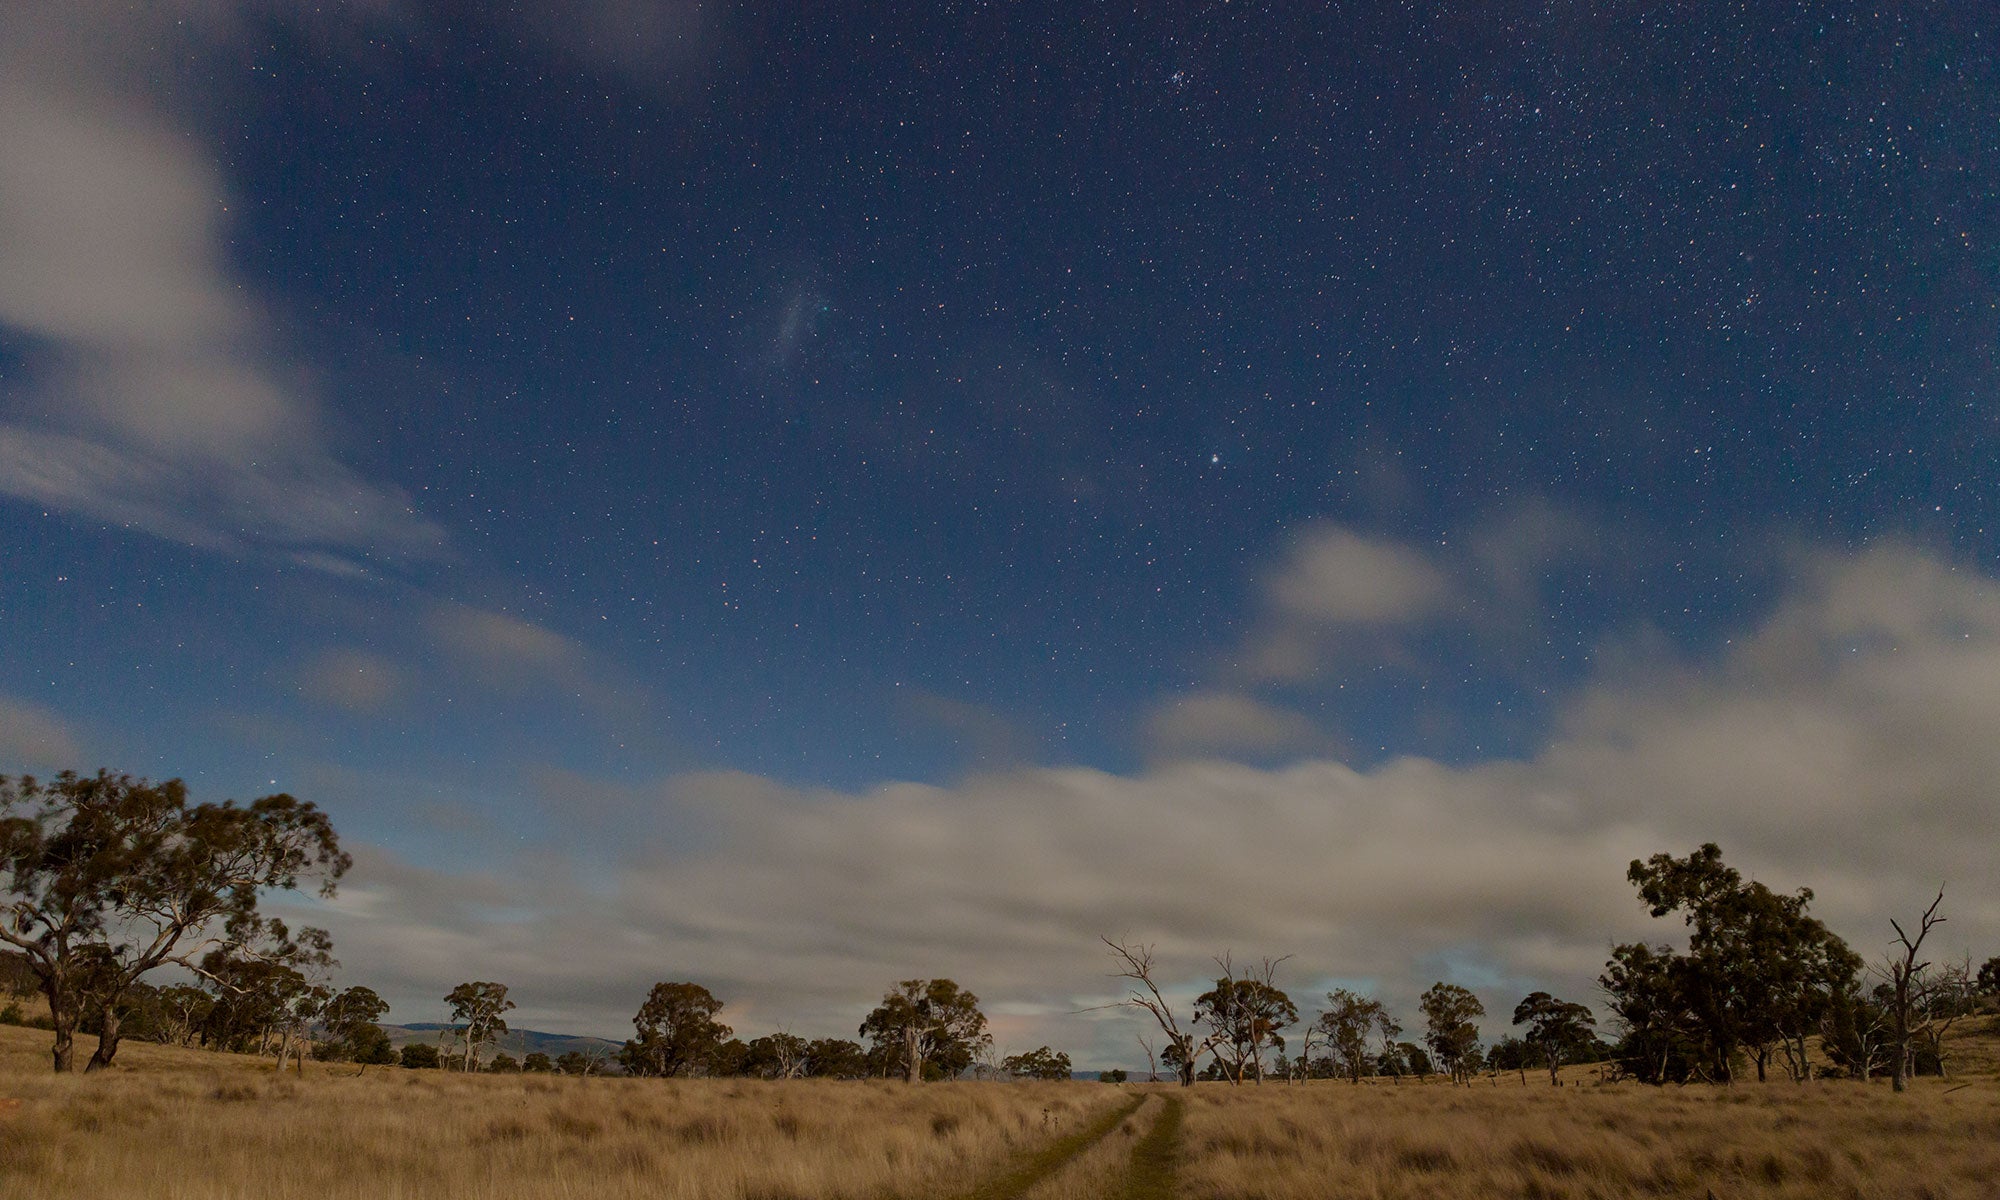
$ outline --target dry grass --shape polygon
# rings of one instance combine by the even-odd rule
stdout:
[[[56,1077],[47,1071],[47,1032],[0,1027],[0,1099],[20,1098],[19,1109],[0,1104],[0,1200],[159,1197],[171,1200],[461,1197],[526,1200],[572,1197],[773,1200],[788,1197],[964,1197],[989,1193],[1052,1200],[1175,1194],[1193,1198],[1464,1197],[1611,1200],[1627,1197],[1851,1197],[2000,1198],[2000,1090],[1990,1022],[1982,1019],[1957,1038],[1960,1075],[1896,1097],[1884,1083],[1740,1084],[1730,1089],[1593,1085],[1586,1067],[1561,1089],[1507,1075],[1469,1088],[1402,1083],[1117,1088],[1087,1083],[1014,1085],[572,1079],[537,1076],[480,1076],[309,1065],[304,1078],[274,1074],[267,1060],[129,1044],[109,1075]],[[1158,1126],[1164,1096],[1185,1104],[1183,1125]]]
[[[1124,1117],[1110,1133],[1073,1158],[1059,1171],[1025,1194],[1023,1200],[1094,1200],[1116,1194],[1129,1164],[1134,1147],[1162,1110],[1162,1101],[1158,1095],[1146,1095],[1140,1107]],[[1121,1103],[1130,1103],[1130,1094],[1120,1097]]]
[[[25,1101],[12,1115],[0,1114],[0,1196],[59,1200],[140,1196],[176,1200],[327,1200],[446,1196],[530,1200],[569,1197],[777,1200],[781,1198],[931,1196],[957,1194],[1126,1099],[1114,1089],[1076,1084],[1012,1085],[868,1083],[582,1079],[536,1076],[465,1076],[376,1068],[357,1078],[352,1066],[277,1076],[264,1060],[138,1045],[120,1049],[120,1069],[106,1075],[57,1077],[46,1070],[46,1032],[0,1028],[0,1095]]]
[[[1633,1084],[1551,1087],[1424,1085],[1354,1087],[1338,1083],[1235,1089],[1197,1089],[1189,1101],[1180,1182],[1185,1197],[1286,1200],[1339,1196],[1371,1198],[1524,1197],[1539,1200],[1614,1200],[1626,1197],[1808,1198],[1910,1196],[1937,1199],[2000,1197],[2000,1089],[1990,1077],[1969,1083],[1923,1079],[1912,1093],[1896,1097],[1886,1085],[1840,1082],[1655,1089]]]

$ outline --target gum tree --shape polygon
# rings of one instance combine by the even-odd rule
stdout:
[[[330,896],[350,863],[323,811],[284,793],[249,802],[189,804],[185,785],[178,778],[159,784],[101,770],[92,777],[67,771],[50,780],[0,776],[0,941],[20,952],[50,1007],[54,1027],[53,1066],[58,1073],[74,1070],[74,1035],[86,1010],[105,1014],[87,1071],[111,1065],[119,1044],[121,1004],[131,987],[150,971],[172,963],[201,975],[203,958],[219,949],[250,953],[267,929],[257,909],[261,894],[317,880],[321,896]]]

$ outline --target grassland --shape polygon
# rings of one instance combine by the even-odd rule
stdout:
[[[465,1197],[524,1200],[576,1197],[777,1200],[787,1197],[945,1197],[969,1200],[1370,1197],[1886,1197],[2000,1197],[2000,1092],[1989,1020],[1962,1039],[1957,1079],[1922,1079],[1909,1095],[1851,1082],[1661,1089],[1592,1083],[1586,1070],[1556,1090],[1543,1077],[1484,1079],[1468,1089],[1416,1082],[1176,1089],[1163,1085],[788,1082],[479,1076],[307,1064],[305,1075],[276,1074],[265,1060],[128,1043],[116,1071],[58,1078],[47,1071],[46,1032],[0,1027],[0,1097],[22,1103],[0,1107],[0,1197],[46,1200],[152,1197],[174,1200]]]

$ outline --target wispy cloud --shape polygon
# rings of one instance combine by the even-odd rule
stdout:
[[[79,739],[68,722],[49,708],[0,694],[0,774],[26,768],[74,768],[82,759]]]
[[[279,367],[283,338],[229,266],[224,242],[231,196],[206,147],[167,111],[126,86],[157,45],[171,45],[170,11],[132,13],[121,7],[84,3],[46,8],[15,7],[0,16],[0,323],[30,339],[26,382],[0,399],[0,494],[199,546],[236,551],[265,544],[400,558],[438,553],[444,536],[396,487],[366,478],[339,460],[323,412],[292,372]]]
[[[1599,555],[1597,528],[1584,518],[1539,500],[1502,508],[1471,527],[1464,537],[1421,543],[1362,531],[1330,522],[1312,524],[1294,537],[1260,585],[1261,611],[1235,657],[1231,677],[1240,684],[1297,684],[1314,680],[1358,657],[1380,662],[1406,657],[1413,635],[1448,628],[1489,637],[1513,635],[1547,609],[1545,587],[1559,569]]]
[[[1335,742],[1302,714],[1235,692],[1205,690],[1171,698],[1157,706],[1145,719],[1144,735],[1149,754],[1156,759],[1223,757],[1267,758],[1282,755],[1298,756],[1307,752],[1332,753]]]

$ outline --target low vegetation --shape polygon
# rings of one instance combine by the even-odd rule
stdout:
[[[275,1071],[267,1058],[129,1044],[116,1069],[89,1076],[48,1072],[45,1032],[0,1027],[0,1097],[22,1103],[0,1106],[0,1195],[75,1200],[146,1196],[193,1200],[359,1200],[425,1196],[533,1200],[561,1197],[650,1200],[968,1195],[1058,1142],[1118,1113],[1135,1099],[1127,1090],[1078,1083],[946,1084],[914,1088],[892,1081],[605,1078],[478,1074],[304,1063],[303,1074]]]
[[[44,1031],[0,1026],[0,1196],[61,1200],[161,1196],[184,1200],[311,1200],[441,1196],[533,1200],[575,1196],[731,1200],[828,1197],[1078,1200],[1093,1197],[1289,1200],[1307,1197],[1770,1197],[1990,1197],[2000,1164],[2000,1023],[1987,1016],[1955,1036],[1958,1077],[1916,1079],[1898,1096],[1886,1079],[1667,1086],[1605,1081],[1606,1066],[1563,1067],[1561,1088],[1518,1073],[1483,1074],[1466,1085],[1380,1078],[1250,1086],[963,1081],[919,1087],[892,1081],[619,1078],[478,1074],[309,1062],[276,1071],[268,1058],[132,1043],[115,1069],[88,1076],[48,1072]]]
[[[1897,1097],[1887,1082],[1780,1083],[1655,1088],[1637,1083],[1591,1086],[1580,1071],[1568,1087],[1524,1086],[1514,1077],[1483,1078],[1472,1087],[1384,1083],[1197,1090],[1188,1095],[1179,1194],[1220,1200],[1302,1200],[1347,1195],[1377,1200],[1521,1197],[1617,1200],[1628,1197],[1824,1198],[1898,1196],[1991,1198],[2000,1175],[2000,1088],[1990,1076],[1969,1084],[1923,1079]]]

